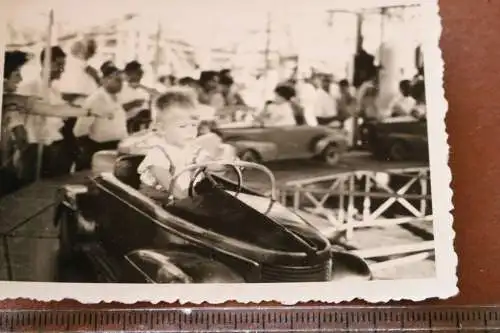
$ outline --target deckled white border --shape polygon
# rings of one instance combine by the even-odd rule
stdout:
[[[426,69],[426,87],[429,113],[428,122],[430,153],[431,181],[433,192],[434,225],[436,250],[436,278],[428,279],[401,280],[340,283],[249,284],[192,284],[188,285],[174,284],[167,285],[85,284],[40,283],[26,282],[0,282],[0,299],[11,298],[26,298],[45,301],[60,300],[70,298],[86,303],[109,302],[114,301],[133,303],[138,301],[191,303],[198,304],[204,302],[217,304],[232,300],[248,302],[277,301],[287,305],[299,302],[312,301],[337,302],[361,299],[371,302],[386,302],[390,300],[423,300],[430,297],[447,298],[458,293],[456,272],[457,258],[453,246],[454,232],[452,228],[451,202],[452,190],[443,184],[450,184],[451,174],[448,164],[448,150],[446,129],[444,120],[447,108],[443,86],[443,62],[439,45],[441,26],[437,0],[339,0],[331,0],[332,5],[344,2],[370,6],[383,4],[420,3],[426,16],[425,25],[421,29],[425,31],[424,54]],[[8,0],[3,0],[1,14],[8,12]],[[307,6],[312,5],[324,0],[307,1]],[[5,42],[4,29],[1,35],[0,45]]]

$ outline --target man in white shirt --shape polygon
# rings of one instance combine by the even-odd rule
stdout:
[[[86,146],[86,165],[90,165],[91,158],[95,152],[102,150],[111,150],[116,149],[120,141],[128,136],[126,124],[126,113],[122,106],[119,96],[123,84],[121,72],[114,66],[111,65],[104,68],[102,74],[102,86],[86,99],[82,107],[97,116],[111,114],[111,117],[95,117],[89,129],[89,133]]]
[[[144,72],[140,63],[136,61],[132,61],[127,63],[124,70],[126,80],[119,95],[120,100],[127,115],[127,127],[129,132],[132,133],[140,130],[142,122],[151,122],[151,113],[150,102],[151,98],[150,94],[141,84]]]
[[[72,57],[69,57],[65,70],[60,80],[59,87],[62,92],[68,94],[82,95],[86,97],[93,93],[100,86],[100,79],[97,72],[88,63],[89,59],[95,54],[95,47],[91,45],[95,43],[94,41],[78,41],[72,46],[71,51]]]
[[[29,147],[26,153],[30,157],[31,163],[25,163],[33,165],[33,169],[31,173],[35,174],[38,154],[38,144],[44,144],[42,175],[47,177],[56,176],[69,173],[72,163],[72,152],[68,151],[61,130],[64,124],[63,118],[31,114],[27,114],[25,120],[25,126]],[[66,60],[66,55],[60,47],[54,46],[51,50],[51,57],[50,80],[48,91],[45,93],[45,83],[40,76],[33,80],[20,85],[18,89],[18,94],[46,98],[49,104],[60,106],[66,104],[54,81],[58,80],[64,71]],[[40,56],[41,63],[44,64],[45,54],[45,50],[43,50]]]
[[[316,116],[315,111],[315,107],[317,92],[316,88],[310,83],[305,80],[306,79],[302,79],[298,81],[296,86],[297,92],[297,96],[300,104],[304,110],[304,115],[307,125],[314,126],[318,125]]]
[[[101,82],[99,74],[88,62],[95,55],[97,46],[93,39],[82,39],[74,43],[71,48],[71,53],[72,57],[69,56],[66,68],[59,82],[59,86],[65,100],[75,105],[81,106],[85,99],[97,90]],[[79,118],[70,118],[66,120],[62,132],[66,141],[71,145],[76,157],[76,170],[80,169],[79,163],[80,151],[79,143],[83,137],[88,135],[88,129],[93,120],[93,117],[81,117]]]
[[[318,125],[327,125],[331,123],[336,120],[338,115],[336,99],[331,95],[330,90],[331,80],[325,76],[319,79],[319,86],[316,91],[316,97],[314,107],[316,117]]]

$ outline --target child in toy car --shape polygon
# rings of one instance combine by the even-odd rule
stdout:
[[[198,119],[196,115],[196,103],[189,92],[182,90],[170,90],[158,98],[157,103],[158,113],[155,126],[157,135],[153,138],[154,142],[147,151],[144,159],[137,169],[142,182],[141,191],[150,196],[156,193],[165,191],[170,188],[173,178],[176,173],[190,165],[219,160],[229,161],[235,159],[234,150],[227,149],[222,143],[221,139],[213,133],[209,133],[197,138]],[[174,198],[181,198],[186,197],[188,188],[192,178],[190,172],[179,175],[171,192]],[[214,171],[224,171],[214,167]]]

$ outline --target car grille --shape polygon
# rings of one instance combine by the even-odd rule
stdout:
[[[329,281],[331,277],[332,264],[330,259],[325,262],[317,265],[307,266],[287,266],[267,265],[263,265],[261,273],[262,278],[262,282],[314,282]]]

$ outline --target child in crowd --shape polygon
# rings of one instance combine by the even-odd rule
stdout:
[[[197,138],[198,119],[196,110],[197,104],[192,92],[179,89],[167,91],[155,101],[158,112],[155,127],[157,134],[157,139],[138,168],[142,184],[141,191],[148,193],[154,193],[158,191],[167,191],[170,187],[174,176],[188,166],[194,164],[218,160],[234,160],[235,156],[228,156],[228,149],[221,148],[222,142],[216,135],[208,133]],[[173,188],[172,194],[174,198],[182,198],[186,196],[192,173],[186,172],[178,177]],[[224,151],[225,154],[217,154],[216,151]]]

